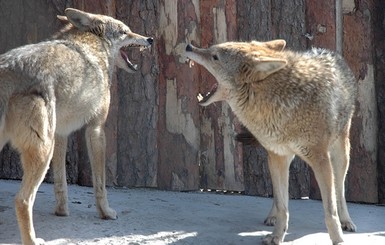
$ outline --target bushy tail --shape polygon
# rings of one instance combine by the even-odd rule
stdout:
[[[8,102],[11,96],[15,91],[15,84],[13,81],[12,77],[15,77],[8,74],[11,72],[5,71],[0,68],[0,123],[2,121],[5,114],[6,109],[8,105]],[[0,63],[0,67],[1,67],[1,61]]]

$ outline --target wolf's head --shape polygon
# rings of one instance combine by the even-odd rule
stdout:
[[[67,20],[75,27],[82,31],[91,32],[105,40],[110,45],[112,53],[115,54],[115,62],[117,66],[129,72],[133,72],[137,71],[137,66],[131,63],[124,49],[127,47],[139,47],[143,49],[153,44],[153,38],[142,36],[131,31],[130,28],[120,21],[108,16],[93,14],[71,8],[67,8],[65,12],[66,17],[60,16],[57,17],[63,21]]]
[[[205,106],[217,101],[229,100],[234,90],[245,83],[256,82],[266,78],[270,75],[286,66],[287,62],[280,53],[284,48],[287,43],[283,40],[272,40],[274,41],[262,42],[253,41],[251,42],[230,42],[214,45],[206,49],[198,48],[188,43],[186,50],[186,55],[190,62],[194,61],[205,67],[216,79],[217,83],[212,87],[211,91],[203,95],[199,93],[198,98],[200,105]]]

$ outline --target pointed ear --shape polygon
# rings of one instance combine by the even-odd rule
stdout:
[[[264,79],[270,75],[280,70],[286,66],[287,65],[287,61],[286,60],[281,58],[263,57],[260,57],[256,58],[252,58],[252,59],[251,63],[250,60],[246,62],[241,66],[240,73],[240,78],[238,78],[244,82],[249,83],[259,81]]]
[[[271,74],[283,68],[287,65],[287,61],[285,59],[266,57],[260,57],[256,64],[255,69],[260,70],[258,71],[265,72]]]
[[[263,43],[264,46],[270,49],[277,51],[281,51],[285,48],[286,44],[286,41],[282,39],[278,39],[276,40],[268,41]]]
[[[58,21],[59,20],[64,24],[68,24],[69,22],[66,16],[58,15],[57,16]]]
[[[67,8],[65,11],[66,16],[69,22],[70,22],[81,31],[91,31],[95,29],[96,28],[100,28],[100,27],[103,23],[96,15],[88,13],[75,9],[71,8]]]

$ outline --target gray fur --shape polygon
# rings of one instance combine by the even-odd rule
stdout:
[[[357,90],[354,76],[341,56],[330,51],[316,48],[306,52],[296,52],[284,50],[285,40],[274,40],[265,43],[254,41],[249,43],[233,42],[218,44],[206,49],[196,48],[189,44],[186,48],[186,57],[202,65],[214,75],[217,81],[217,88],[207,96],[197,95],[201,105],[205,106],[218,101],[226,101],[231,107],[234,113],[268,152],[268,162],[273,184],[274,201],[272,209],[264,222],[268,225],[275,225],[274,231],[263,240],[264,244],[272,245],[282,243],[288,227],[289,214],[288,209],[288,188],[289,166],[294,156],[298,155],[312,167],[321,190],[325,213],[325,221],[331,239],[335,245],[343,242],[342,229],[355,232],[356,228],[349,215],[344,194],[344,182],[349,163],[349,132],[355,104]]]
[[[58,18],[68,24],[50,40],[13,49],[0,56],[0,150],[8,141],[20,152],[23,168],[23,179],[20,190],[16,197],[16,211],[23,244],[43,244],[44,240],[36,238],[32,220],[32,209],[37,189],[42,181],[48,168],[51,158],[55,184],[55,194],[57,203],[55,213],[62,216],[69,215],[65,168],[65,157],[68,134],[85,126],[88,151],[92,167],[96,204],[99,215],[104,219],[117,219],[116,212],[109,207],[105,185],[105,137],[103,127],[109,111],[111,78],[115,65],[129,72],[133,72],[135,67],[122,54],[121,48],[127,46],[150,46],[152,39],[134,33],[122,22],[107,16],[91,14],[74,9],[66,9],[66,15]]]

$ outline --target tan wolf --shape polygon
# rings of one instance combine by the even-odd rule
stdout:
[[[59,215],[68,215],[66,174],[65,173],[65,158],[68,134],[85,125],[87,146],[92,168],[94,188],[98,213],[102,219],[116,219],[116,212],[109,207],[105,185],[105,141],[104,126],[109,108],[111,78],[115,64],[129,72],[133,72],[138,69],[130,62],[124,48],[132,46],[137,47],[147,47],[153,43],[153,39],[134,33],[122,22],[107,16],[93,14],[74,9],[68,8],[60,19],[70,22],[50,40],[17,48],[0,55],[0,148],[9,141],[20,153],[24,173],[20,189],[15,200],[17,217],[23,244],[43,244],[44,240],[36,238],[33,224],[32,211],[36,193],[46,173],[52,157],[55,194],[57,203],[55,213]]]
[[[321,191],[327,228],[334,245],[343,242],[341,225],[344,230],[353,231],[357,230],[349,215],[344,194],[344,182],[349,164],[349,132],[355,105],[356,91],[356,82],[353,74],[340,55],[327,50],[315,48],[306,52],[284,51],[285,40],[275,40],[267,42],[231,42],[219,44],[206,49],[197,48],[189,44],[186,48],[186,55],[190,62],[196,62],[205,67],[217,80],[211,91],[204,95],[198,94],[199,105],[206,106],[217,101],[226,101],[240,120],[268,152],[268,160],[273,186],[274,199],[272,208],[265,222],[268,225],[275,225],[274,232],[263,239],[264,244],[281,244],[288,228],[288,186],[289,166],[294,156],[298,155],[312,167]]]

